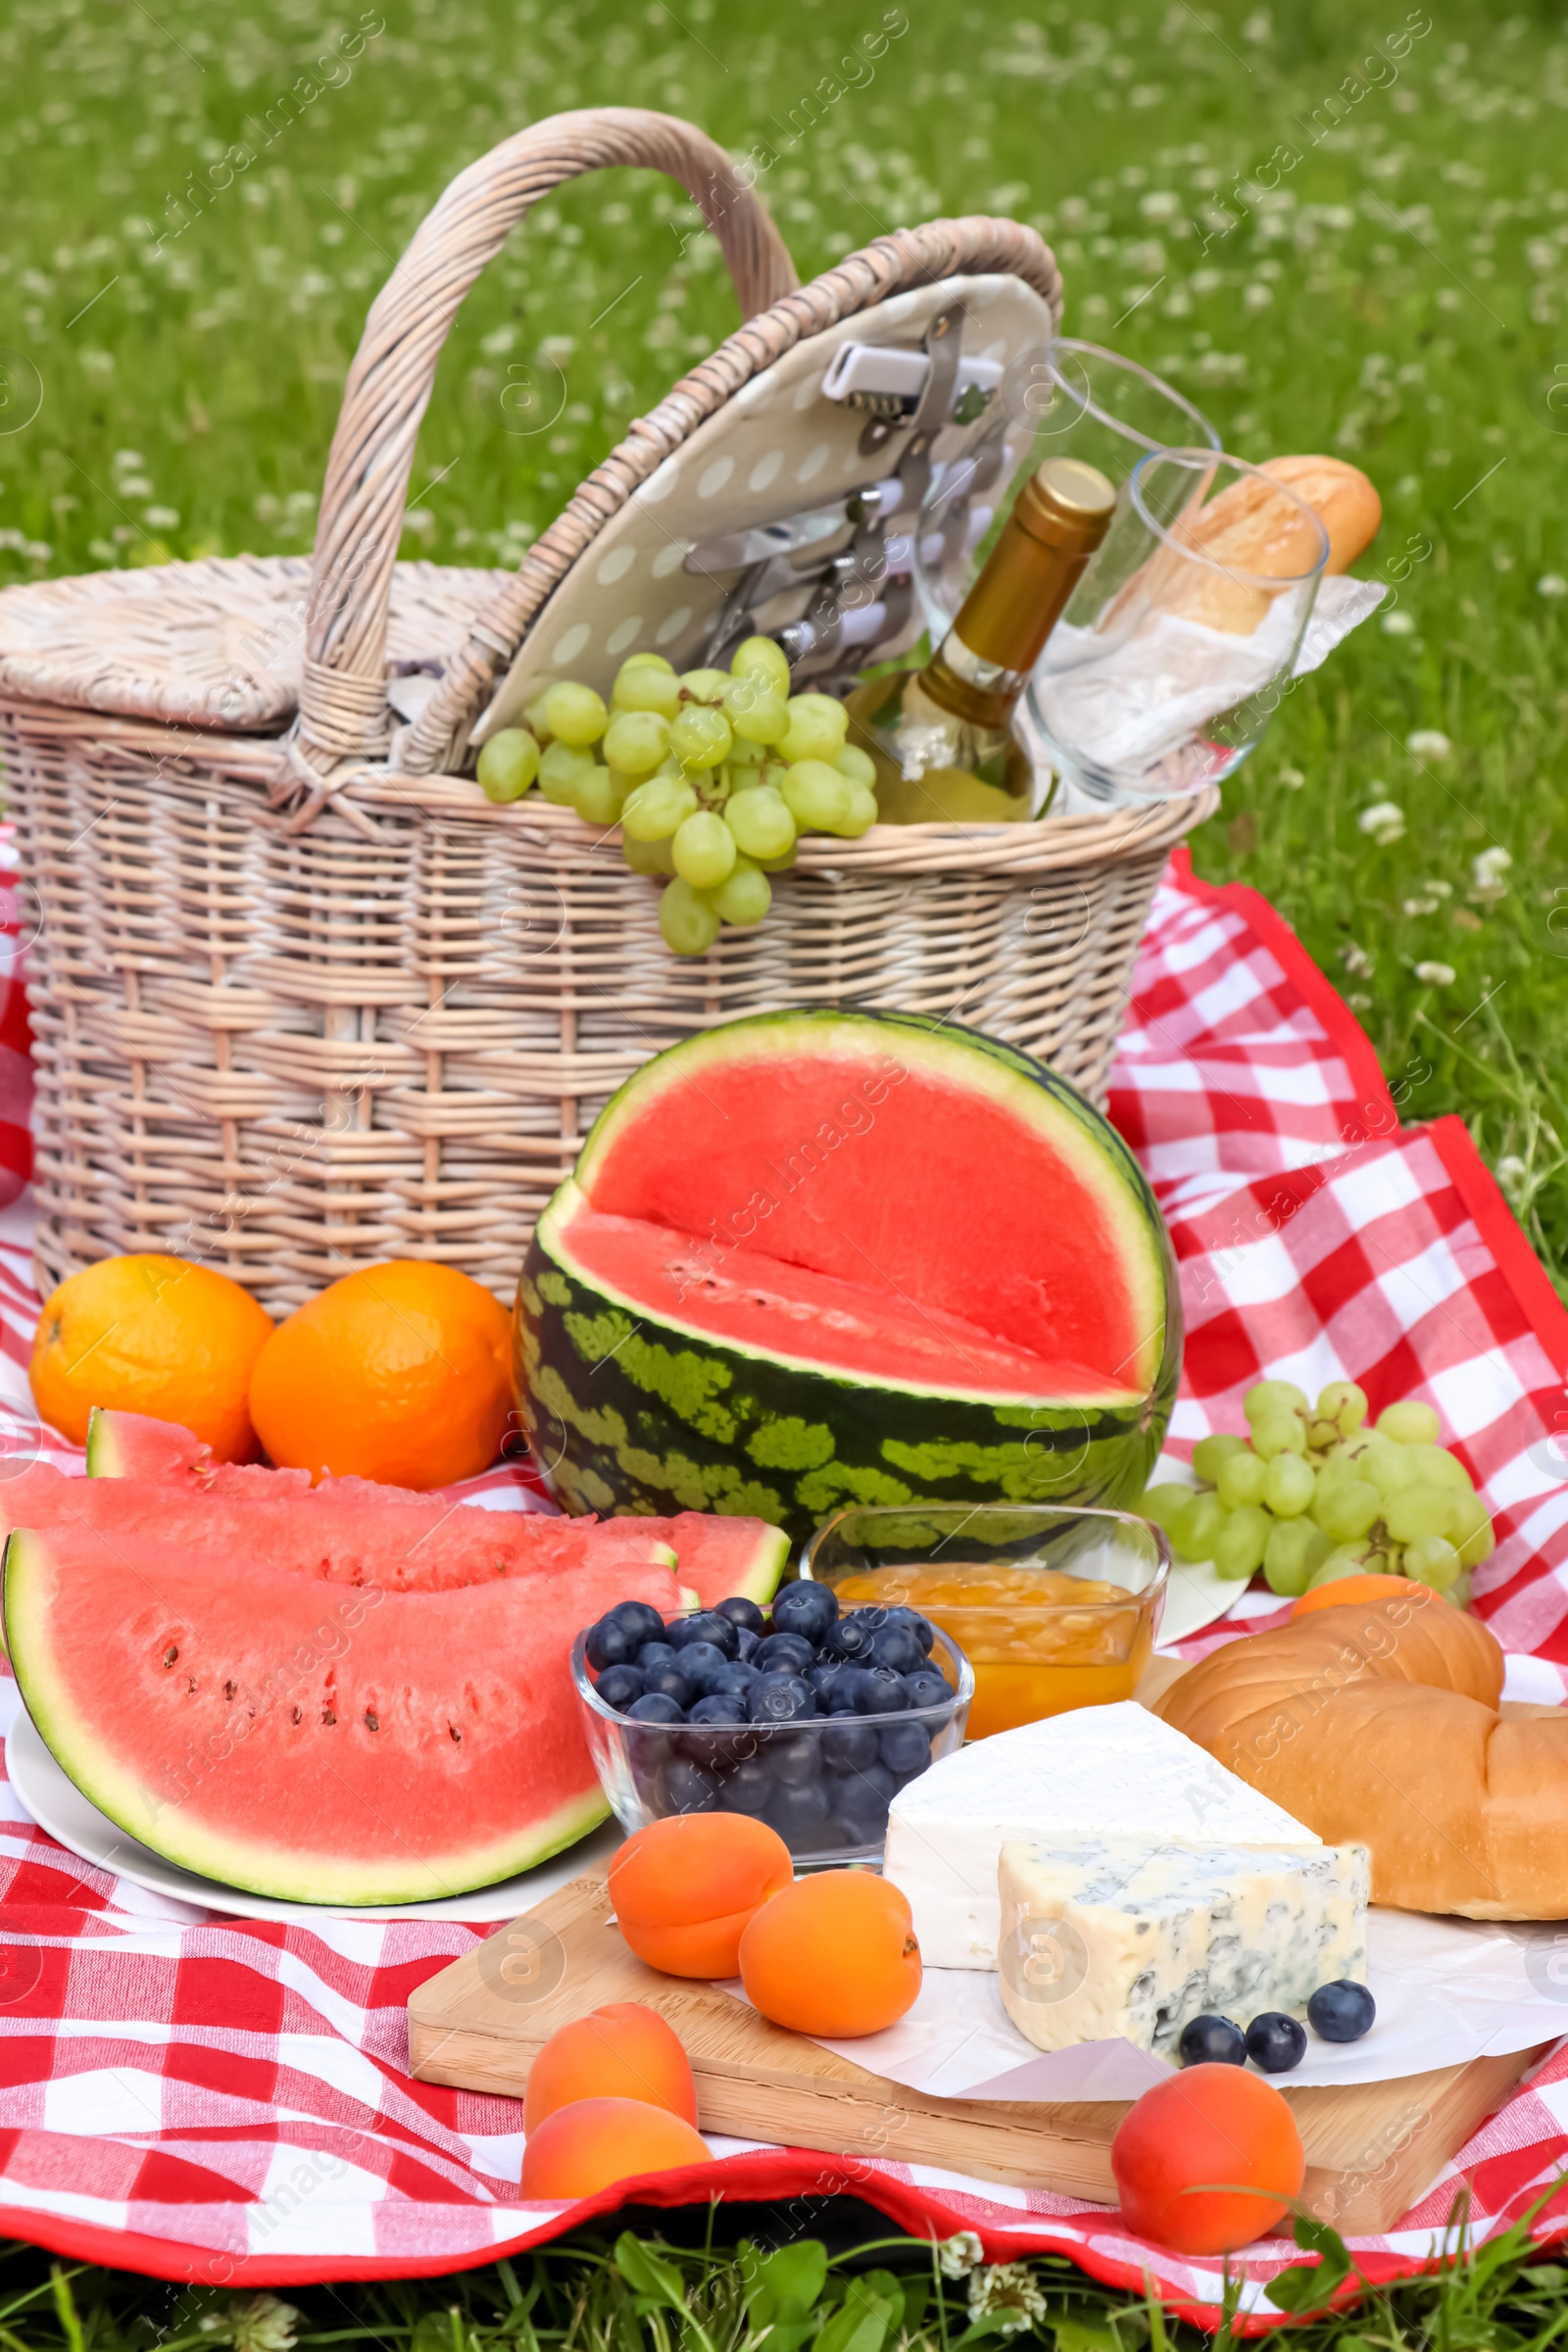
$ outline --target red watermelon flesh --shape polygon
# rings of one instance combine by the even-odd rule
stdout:
[[[670,1614],[679,1600],[668,1572],[592,1553],[551,1578],[506,1578],[449,1592],[337,1592],[243,1556],[181,1549],[139,1536],[60,1529],[14,1534],[5,1553],[4,1613],[14,1673],[34,1725],[74,1784],[120,1827],[170,1860],[205,1876],[283,1899],[350,1906],[416,1903],[497,1883],[573,1842],[609,1811],[586,1747],[567,1659],[574,1635],[617,1600],[636,1596]]]
[[[257,1499],[289,1495],[301,1498],[330,1487],[389,1502],[427,1505],[427,1494],[351,1477],[340,1479],[324,1477],[318,1488],[308,1470],[215,1461],[211,1446],[184,1426],[119,1409],[97,1407],[90,1413],[86,1449],[86,1471],[93,1478],[141,1479],[201,1494]]]
[[[858,1292],[865,1340],[843,1333],[859,1370],[902,1371],[906,1330],[889,1331],[885,1315],[949,1317],[1010,1360],[1033,1359],[1024,1389],[1035,1396],[1059,1395],[1058,1366],[1090,1373],[1100,1393],[1123,1395],[1152,1384],[1165,1340],[1164,1246],[1133,1185],[1107,1164],[1107,1133],[1084,1103],[1044,1088],[1009,1056],[925,1025],[797,1013],[717,1027],[645,1068],[603,1114],[578,1159],[574,1182],[589,1212],[659,1229],[647,1249],[656,1255],[669,1233],[707,1247],[707,1263],[720,1278],[749,1275],[754,1252],[801,1272],[793,1286],[768,1269],[768,1352],[788,1351],[788,1306],[814,1304],[818,1329],[832,1336],[839,1296],[826,1296],[808,1277],[828,1277]],[[690,1289],[678,1313],[681,1323],[738,1338],[739,1305]],[[949,1378],[993,1394],[1004,1382],[998,1365],[972,1384],[960,1360]],[[594,1225],[586,1243],[590,1255],[620,1246]],[[887,1334],[873,1365],[863,1361],[876,1332]],[[570,1208],[574,1257],[582,1210]],[[853,1368],[834,1342],[827,1360]]]

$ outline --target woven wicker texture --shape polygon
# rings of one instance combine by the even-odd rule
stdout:
[[[709,140],[670,119],[614,111],[540,123],[460,176],[416,238],[370,315],[333,447],[311,583],[289,560],[183,564],[0,595],[0,742],[35,920],[30,992],[37,1042],[37,1254],[41,1287],[106,1253],[156,1247],[223,1266],[280,1312],[354,1266],[391,1255],[440,1257],[510,1297],[534,1220],[611,1091],[649,1055],[687,1032],[765,1006],[855,1000],[956,1018],[1035,1051],[1100,1099],[1147,906],[1169,848],[1214,801],[999,827],[878,827],[856,843],[809,839],[757,932],[726,932],[707,958],[677,963],[657,935],[658,886],[626,870],[616,843],[534,799],[501,809],[448,765],[535,614],[612,514],[733,394],[805,337],[933,277],[1000,271],[1019,275],[1059,314],[1059,276],[1033,230],[976,220],[896,233],[799,291],[774,229]],[[703,203],[729,259],[748,322],[628,434],[513,577],[393,564],[415,442],[442,336],[464,291],[515,219],[564,176],[610,162],[662,163]],[[399,740],[396,770],[368,757],[389,737],[388,665],[444,662],[441,688]]]

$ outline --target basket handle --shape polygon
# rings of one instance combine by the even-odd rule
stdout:
[[[603,108],[557,114],[505,141],[455,178],[418,228],[371,308],[350,371],[327,464],[314,557],[297,739],[289,746],[297,784],[344,760],[363,760],[385,747],[384,657],[391,589],[416,438],[449,326],[470,285],[534,203],[565,181],[592,170],[623,165],[661,170],[686,187],[719,241],[746,319],[776,303],[800,283],[783,240],[759,197],[738,180],[726,153],[705,133],[677,118],[642,109]]]

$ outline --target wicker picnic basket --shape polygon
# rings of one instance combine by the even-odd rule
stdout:
[[[392,1255],[439,1258],[510,1296],[532,1225],[608,1095],[646,1057],[688,1031],[787,1003],[856,1001],[950,1015],[1033,1051],[1101,1100],[1148,906],[1171,845],[1211,808],[1212,798],[1018,825],[879,827],[857,842],[809,839],[757,932],[726,931],[708,957],[677,963],[657,932],[657,889],[569,812],[536,799],[495,808],[467,775],[473,744],[555,670],[603,683],[645,629],[683,667],[706,658],[758,569],[688,560],[704,529],[745,530],[778,510],[777,476],[928,481],[945,443],[961,449],[973,496],[950,496],[941,559],[965,555],[954,523],[1029,445],[953,399],[958,346],[994,325],[992,371],[1056,328],[1061,280],[1040,236],[1015,222],[972,217],[886,234],[803,289],[768,215],[710,139],[674,118],[599,109],[539,122],[462,172],[426,219],[369,312],[329,458],[314,560],[210,560],[15,588],[0,595],[0,731],[30,915],[39,1286],[110,1252],[164,1249],[221,1266],[280,1312],[351,1268]],[[511,574],[396,562],[417,431],[448,326],[471,281],[533,204],[568,177],[613,164],[660,168],[685,186],[717,236],[745,323],[636,424]],[[825,367],[850,333],[924,349],[931,363],[916,414],[856,413],[821,398]],[[849,667],[912,642],[922,623],[907,581],[888,580],[879,627]],[[824,680],[850,661],[830,580],[808,584]]]

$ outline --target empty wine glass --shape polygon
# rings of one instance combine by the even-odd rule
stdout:
[[[1037,760],[1049,759],[1071,788],[1097,803],[1134,804],[1192,794],[1233,772],[1260,738],[1289,682],[1329,552],[1328,534],[1313,508],[1264,469],[1200,446],[1149,453],[1135,466],[1125,501],[1046,647],[1028,690],[1023,736]]]

